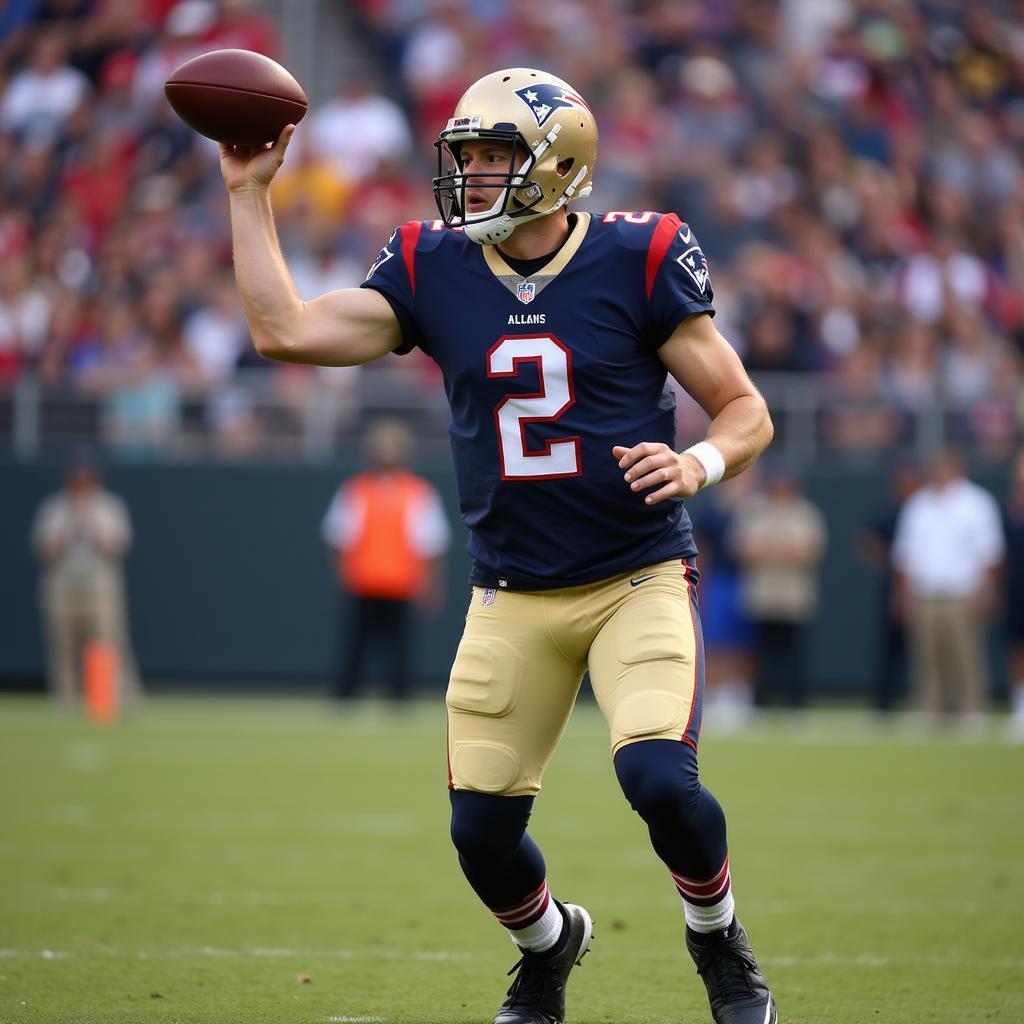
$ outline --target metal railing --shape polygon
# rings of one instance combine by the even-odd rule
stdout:
[[[35,374],[24,373],[10,389],[0,391],[0,453],[28,460],[83,445],[130,457],[157,460],[264,457],[312,460],[328,458],[347,449],[372,418],[399,416],[414,429],[421,452],[431,455],[448,451],[448,410],[440,381],[425,378],[396,361],[345,373],[252,368],[237,371],[226,386],[206,393],[113,392],[99,395],[45,387]],[[755,378],[770,407],[777,432],[773,451],[804,465],[827,457],[874,463],[899,453],[923,457],[943,443],[954,442],[972,454],[1002,458],[1024,439],[1015,408],[999,414],[995,434],[977,431],[977,409],[954,407],[940,398],[916,410],[898,407],[879,398],[851,400],[831,378],[808,374],[763,374]],[[679,441],[690,441],[703,435],[707,417],[686,395],[679,396]],[[874,416],[886,428],[878,437],[839,437],[834,426],[840,419],[856,427]]]

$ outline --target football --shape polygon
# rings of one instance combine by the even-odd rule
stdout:
[[[307,98],[301,86],[287,70],[272,59],[253,51],[237,49],[223,49],[203,54],[179,66],[166,81],[165,93],[172,108],[185,123],[201,134],[222,143],[241,146],[258,146],[275,140],[286,125],[300,122],[307,109]]]

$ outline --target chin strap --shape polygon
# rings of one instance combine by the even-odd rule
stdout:
[[[480,245],[497,245],[509,237],[519,222],[513,222],[512,218],[506,214],[500,217],[480,223],[472,223],[464,225],[463,230],[466,236],[472,241]]]

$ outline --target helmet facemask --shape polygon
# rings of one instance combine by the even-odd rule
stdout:
[[[468,130],[450,125],[435,143],[438,154],[438,175],[432,180],[435,197],[444,226],[461,226],[473,241],[483,244],[496,244],[506,238],[522,219],[529,219],[529,213],[544,197],[543,189],[529,178],[538,161],[521,132],[514,126]],[[509,166],[504,171],[463,174],[461,164],[461,144],[469,140],[499,143],[509,149]],[[478,189],[496,193],[494,201],[488,209],[475,213],[467,213],[466,191]],[[518,168],[514,162],[521,157]]]

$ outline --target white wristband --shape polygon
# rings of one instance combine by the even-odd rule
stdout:
[[[685,450],[684,454],[692,455],[699,461],[706,471],[706,478],[700,489],[714,485],[722,479],[726,469],[724,459],[719,450],[712,443],[705,441],[701,441]]]

